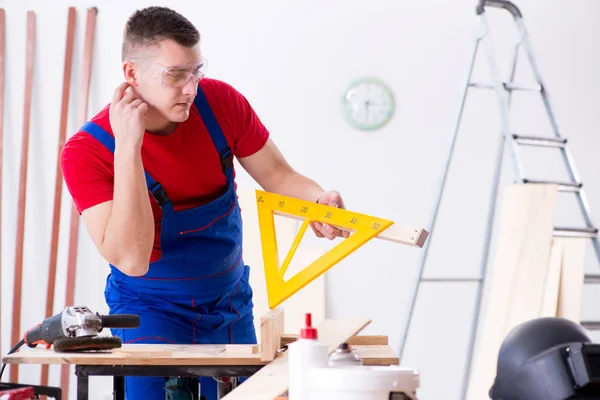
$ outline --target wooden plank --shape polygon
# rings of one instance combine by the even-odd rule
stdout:
[[[270,361],[274,359],[277,352],[281,345],[281,337],[284,331],[284,314],[283,309],[277,308],[268,312],[261,317],[261,359],[264,361]]]
[[[51,317],[54,313],[55,288],[58,252],[60,223],[62,200],[63,177],[60,163],[61,159],[60,155],[65,143],[69,110],[69,103],[70,97],[72,64],[75,35],[76,11],[76,7],[69,7],[67,18],[67,29],[63,75],[62,97],[56,162],[53,213],[48,274],[46,298],[45,318]],[[41,372],[41,380],[40,385],[44,386],[48,386],[49,373],[48,366],[44,365]]]
[[[494,260],[486,289],[485,307],[482,317],[472,365],[467,396],[467,400],[477,400],[488,397],[488,391],[494,380],[499,349],[504,338],[515,325],[539,316],[545,292],[545,280],[549,266],[557,195],[557,185],[506,185],[503,198],[497,246]]]
[[[121,348],[110,351],[78,353],[72,352],[56,352],[52,349],[47,349],[39,347],[33,349],[25,348],[13,354],[3,357],[3,362],[14,364],[68,364],[91,365],[263,365],[267,363],[261,360],[261,355],[256,345],[207,345],[203,344],[187,345],[123,344]]]
[[[429,232],[424,229],[409,225],[397,223],[394,223],[375,237],[375,238],[402,244],[409,246],[422,248],[429,234]],[[304,217],[287,213],[282,211],[274,210],[273,214],[278,215],[301,221],[305,221]],[[345,231],[352,231],[344,227],[336,226],[339,229]]]
[[[61,364],[67,366],[71,364],[90,365],[260,365],[267,365],[269,362],[262,361],[258,345],[205,345],[201,344],[189,345],[154,344],[124,344],[121,348],[100,352],[74,353],[58,353],[53,350],[41,347],[35,348],[23,348],[18,352],[4,357],[2,362],[12,364]],[[399,365],[399,359],[390,345],[355,345],[353,347],[362,359],[364,365]]]
[[[560,289],[560,278],[562,266],[562,250],[561,246],[557,244],[556,240],[553,240],[550,251],[549,262],[544,286],[544,294],[539,317],[551,317],[556,316]]]
[[[201,354],[205,355],[236,354],[242,354],[255,355],[259,353],[259,345],[233,345],[229,344],[221,345],[175,345],[153,344],[141,344],[133,345],[125,344],[123,347],[111,350],[113,354],[121,356],[144,358],[155,357],[170,357],[177,356],[182,352],[189,352],[193,355]]]
[[[76,122],[78,127],[81,127],[87,119],[87,115],[89,99],[93,50],[96,27],[96,19],[98,11],[96,7],[87,8],[86,27],[79,90],[77,101],[79,106],[77,112],[77,117]],[[76,271],[80,215],[72,202],[69,231],[69,243],[67,265],[65,301],[65,305],[72,305],[74,301],[75,293]],[[61,379],[60,387],[69,389],[70,371],[68,367],[64,366],[61,371]],[[68,400],[68,390],[65,390],[64,397]]]
[[[546,283],[546,292],[544,300],[543,309],[540,316],[557,316],[569,319],[577,323],[580,323],[580,318],[585,269],[585,257],[586,247],[588,239],[584,238],[559,237],[553,239],[550,258],[550,263]]]
[[[26,57],[25,76],[24,95],[23,128],[21,149],[20,170],[20,178],[18,194],[17,229],[16,236],[13,296],[12,332],[11,343],[16,343],[22,338],[21,323],[21,310],[23,286],[23,270],[25,227],[25,221],[27,186],[28,163],[32,97],[34,73],[36,26],[36,15],[34,11],[28,11],[27,16]],[[11,368],[10,373],[10,382],[19,382],[19,372],[17,367]]]
[[[222,398],[226,400],[272,400],[277,396],[288,390],[288,373],[287,352],[285,352],[249,378],[242,384]],[[365,319],[329,320],[329,319],[318,325],[319,340],[328,344],[329,353],[331,353],[341,344],[357,334],[370,324],[371,320]]]
[[[561,238],[554,238],[554,247],[560,248],[561,260],[561,269],[557,309],[556,315],[573,321],[580,324],[581,305],[584,281],[585,267],[585,256],[588,239],[584,238]]]
[[[387,335],[358,335],[353,337],[348,340],[348,344],[352,346],[377,345],[389,345],[389,339]],[[294,341],[298,338],[299,334],[284,334],[281,338],[281,346],[285,346]]]

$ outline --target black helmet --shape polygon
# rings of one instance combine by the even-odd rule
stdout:
[[[556,317],[547,317],[528,321],[517,326],[510,331],[500,348],[497,365],[497,373],[494,383],[489,392],[490,398],[494,400],[554,400],[577,399],[600,399],[600,345],[592,343],[591,337],[583,327],[567,319]]]

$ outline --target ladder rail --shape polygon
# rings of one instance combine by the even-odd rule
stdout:
[[[510,118],[508,106],[510,102],[508,96],[512,95],[512,90],[507,93],[504,89],[504,85],[501,79],[501,75],[497,65],[493,42],[490,35],[490,29],[485,14],[483,13],[479,15],[481,24],[482,34],[485,40],[487,54],[489,62],[489,66],[492,80],[495,91],[501,122],[501,132],[505,139],[509,140],[510,145],[512,148],[512,152],[510,152],[511,160],[521,183],[525,179],[523,167],[518,156],[519,151],[517,143],[514,140],[511,133]],[[517,70],[515,65],[511,70]],[[512,83],[513,78],[509,79]],[[513,58],[516,62],[516,57]]]
[[[490,254],[491,245],[494,229],[494,221],[497,213],[496,208],[498,195],[502,173],[502,169],[504,157],[504,149],[506,145],[506,141],[510,136],[511,144],[516,149],[516,144],[509,132],[500,135],[499,139],[494,176],[486,225],[484,247],[481,258],[481,263],[479,269],[479,282],[477,285],[470,332],[465,363],[465,368],[464,377],[462,385],[462,399],[466,398],[469,386],[469,381],[475,349],[484,291],[485,287]],[[518,42],[513,48],[510,61],[509,82],[513,81],[515,76],[519,50],[521,42]],[[506,103],[502,106],[505,110],[507,117],[509,116],[512,103],[512,97],[513,91],[509,90],[506,96]],[[481,15],[481,22],[485,28],[486,36],[485,40],[491,40],[489,34],[489,26],[483,15]],[[498,91],[505,87],[497,86]]]
[[[553,110],[549,96],[534,55],[534,51],[530,41],[528,32],[522,17],[515,18],[515,20],[519,34],[522,39],[524,50],[531,67],[534,78],[541,87],[541,95],[544,106],[549,119],[554,136],[562,139],[554,111]],[[577,191],[576,196],[585,223],[587,228],[594,228],[595,226],[592,216],[590,203],[584,188]],[[580,174],[576,167],[573,155],[571,151],[566,144],[560,150],[566,168],[570,179],[574,182],[581,183],[582,181]],[[597,258],[600,263],[600,244],[597,240],[593,240],[592,243]]]
[[[466,100],[478,49],[481,37],[476,37],[472,48],[470,52],[471,56],[471,61],[469,65],[464,87],[461,96],[458,115],[455,121],[452,135],[446,158],[442,175],[439,181],[433,213],[430,221],[428,225],[429,238],[426,242],[420,253],[420,258],[418,266],[417,278],[414,280],[409,307],[409,313],[405,319],[399,351],[399,358],[401,359],[404,352],[408,337],[408,334],[412,320],[421,281],[423,280],[424,267],[427,259],[436,223],[448,176],[449,168],[451,164],[460,127],[462,120],[462,116]]]

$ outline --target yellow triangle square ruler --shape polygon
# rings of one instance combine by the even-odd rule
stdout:
[[[389,220],[317,203],[258,190],[256,190],[257,207],[269,307],[273,309],[373,238],[386,240],[422,248],[428,235],[427,231],[421,228],[399,225]],[[322,222],[350,232],[349,238],[344,238],[330,250],[288,280],[284,280],[285,273],[305,233],[311,222]],[[276,215],[303,220],[303,222],[280,268],[274,217]]]

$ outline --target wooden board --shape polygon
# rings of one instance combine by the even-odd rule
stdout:
[[[287,352],[285,352],[249,378],[249,379],[222,398],[225,400],[271,400],[288,390],[288,373]],[[349,319],[347,320],[326,320],[317,326],[320,340],[328,344],[329,353],[333,352],[339,345],[357,334],[370,324],[371,319]]]
[[[558,248],[555,252],[560,258],[561,269],[560,274],[558,301],[556,315],[573,321],[580,324],[581,307],[583,287],[584,283],[586,246],[589,239],[583,238],[555,238],[553,248]]]
[[[34,67],[36,44],[36,15],[34,11],[27,11],[26,44],[25,52],[26,56],[24,95],[23,128],[21,143],[21,152],[18,193],[17,227],[15,253],[15,263],[13,293],[12,334],[10,343],[17,343],[22,338],[21,321],[21,315],[23,284],[25,225],[25,220],[27,189],[28,163],[30,136],[31,110],[34,74]],[[18,367],[10,368],[10,382],[19,382],[19,374]]]
[[[56,353],[53,349],[37,348],[32,349],[24,348],[16,353],[3,357],[3,362],[14,364],[68,364],[91,365],[263,365],[267,363],[261,360],[261,355],[256,345],[189,345],[123,344],[122,348],[104,352],[73,353],[69,352]]]
[[[539,185],[510,185],[505,187],[502,204],[495,257],[488,281],[482,317],[469,380],[467,400],[479,400],[489,397],[488,392],[494,380],[499,349],[508,332],[515,326],[527,320],[539,317],[543,305],[546,279],[550,263],[550,255],[553,238],[557,192],[557,185]]]
[[[349,345],[353,346],[364,345],[389,345],[389,340],[388,336],[384,335],[358,335],[351,338],[347,341]],[[298,339],[299,334],[284,334],[281,338],[281,345],[284,346]]]
[[[182,345],[160,344],[124,344],[122,348],[114,349],[110,352],[80,353],[57,353],[53,349],[37,348],[33,349],[25,348],[14,354],[4,357],[2,362],[13,364],[60,364],[67,365],[71,364],[90,365],[265,365],[269,364],[261,359],[259,345]],[[399,365],[399,358],[389,345],[352,345],[366,365]]]

